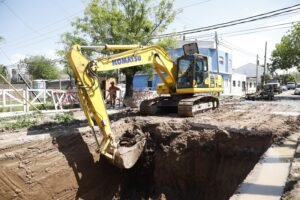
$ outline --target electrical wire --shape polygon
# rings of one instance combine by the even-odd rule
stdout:
[[[40,33],[36,30],[33,28],[23,20],[20,16],[15,13],[13,9],[8,6],[5,2],[5,1],[0,2],[8,9],[11,13],[12,14],[28,29],[37,34],[40,35]]]
[[[178,35],[185,34],[190,34],[194,33],[201,32],[218,29],[246,23],[260,20],[265,19],[271,18],[272,17],[289,13],[293,13],[292,12],[300,9],[300,4],[296,4],[296,5],[280,9],[256,15],[249,17],[243,18],[222,23],[199,28],[182,31],[176,32],[177,33],[172,33],[162,34],[155,37],[155,38],[164,37],[165,37],[176,34]]]

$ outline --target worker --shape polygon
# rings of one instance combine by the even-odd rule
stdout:
[[[110,103],[112,108],[115,108],[115,103],[117,95],[117,91],[120,90],[119,88],[115,86],[114,82],[113,81],[110,83],[111,85],[109,88],[108,93],[110,97]]]

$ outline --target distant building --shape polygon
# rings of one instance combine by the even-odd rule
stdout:
[[[222,51],[218,49],[219,65],[219,72],[223,78],[224,83],[223,86],[223,93],[225,94],[229,94],[230,92],[230,86],[232,70],[232,55],[227,52]],[[210,65],[211,67],[210,72],[212,73],[216,73],[218,72],[217,65],[217,52],[214,45],[214,42],[201,41],[197,41],[200,54],[207,56],[210,58]],[[154,89],[155,89],[157,84],[162,82],[160,78],[159,78],[157,74],[154,74],[153,80],[149,79],[149,75],[147,74],[137,74],[134,78],[133,83],[133,87],[135,88],[139,88],[148,87]],[[186,43],[191,43],[196,41],[178,41],[178,48],[174,49],[172,49],[168,51],[174,61],[176,61],[178,57],[182,56],[184,54],[183,52],[182,45]]]
[[[246,93],[252,93],[256,92],[256,86],[257,88],[256,81],[256,77],[246,77]]]
[[[246,90],[246,75],[238,73],[233,73],[231,79],[231,93],[232,95],[243,96],[241,95],[245,94]]]
[[[235,73],[238,73],[246,75],[248,77],[256,77],[256,64],[250,63],[243,65],[235,69],[234,70]],[[262,66],[258,66],[258,81],[260,84],[261,78],[262,75],[263,77],[264,67]]]

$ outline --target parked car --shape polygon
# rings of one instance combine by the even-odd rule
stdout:
[[[268,83],[264,84],[269,86],[272,87],[274,92],[279,94],[282,93],[282,88],[281,88],[279,83]]]
[[[287,91],[287,89],[288,91],[287,86],[283,85],[285,86],[281,86],[282,90],[283,91]]]
[[[294,94],[296,95],[300,95],[300,84],[298,84],[295,89]]]
[[[297,88],[296,87],[296,83],[294,82],[288,82],[287,85],[288,90],[293,89]]]

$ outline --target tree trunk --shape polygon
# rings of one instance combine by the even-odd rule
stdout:
[[[129,74],[124,76],[126,76],[126,85],[125,98],[129,98],[133,96],[133,77],[135,77],[130,74]]]

